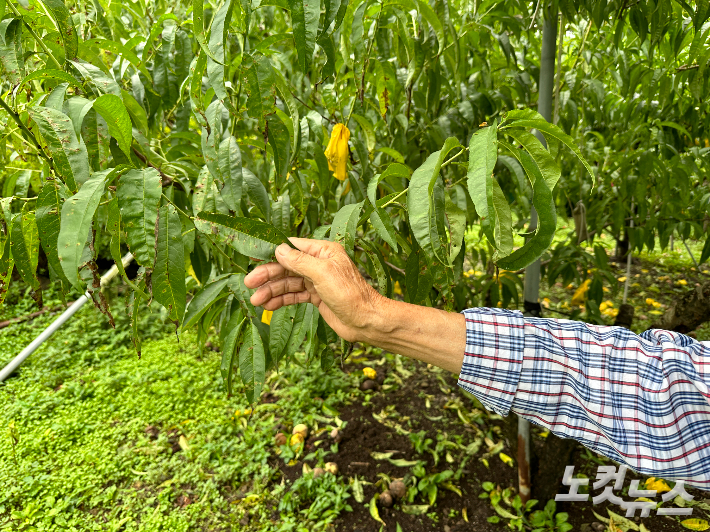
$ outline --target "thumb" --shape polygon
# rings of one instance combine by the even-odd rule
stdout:
[[[278,262],[287,269],[311,280],[318,277],[322,267],[321,261],[314,257],[297,249],[292,248],[285,243],[278,246],[275,251],[275,255]]]

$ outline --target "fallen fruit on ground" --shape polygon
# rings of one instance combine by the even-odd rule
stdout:
[[[298,424],[293,428],[292,435],[301,434],[304,440],[308,435],[308,427],[304,424]]]
[[[277,446],[281,446],[286,444],[287,442],[287,438],[285,434],[281,433],[277,433],[275,437],[275,445]]]
[[[392,506],[394,501],[391,492],[387,490],[385,491],[379,495],[378,501],[380,505],[380,506],[388,508]]]
[[[390,483],[389,488],[389,492],[397,499],[401,499],[405,497],[406,493],[406,486],[404,482],[400,480],[395,480]]]
[[[325,471],[334,475],[338,473],[338,467],[337,463],[333,462],[327,462],[324,467]]]

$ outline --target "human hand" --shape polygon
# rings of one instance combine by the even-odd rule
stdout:
[[[259,265],[245,277],[244,282],[248,288],[257,289],[251,297],[251,304],[273,311],[286,305],[309,302],[316,306],[325,320],[339,336],[348,341],[364,341],[368,339],[368,330],[376,327],[388,300],[371,287],[360,274],[356,266],[339,243],[327,241],[302,238],[289,238],[298,249],[294,249],[285,244],[278,246],[275,253],[278,262]]]

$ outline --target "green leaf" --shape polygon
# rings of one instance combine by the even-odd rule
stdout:
[[[24,77],[20,83],[14,88],[13,93],[15,97],[25,84],[35,80],[45,80],[49,79],[56,80],[60,80],[66,82],[75,87],[81,88],[81,82],[71,75],[63,71],[55,69],[41,69],[33,72]]]
[[[241,65],[243,81],[243,86],[247,94],[247,101],[246,105],[248,115],[259,120],[260,128],[264,128],[265,116],[273,112],[276,92],[276,78],[270,60],[264,56],[259,54],[254,56],[249,55],[245,55]]]
[[[550,245],[554,237],[557,223],[556,210],[553,197],[539,169],[532,158],[526,151],[516,150],[516,155],[527,174],[533,187],[533,204],[538,214],[538,225],[534,234],[523,246],[504,258],[497,261],[499,267],[508,270],[518,270],[534,262]]]
[[[219,242],[228,244],[242,254],[246,256],[262,260],[266,260],[272,257],[276,247],[285,242],[291,245],[286,235],[274,226],[257,220],[239,217],[233,217],[218,213],[200,212],[195,219],[195,224],[198,230],[208,235],[215,237]]]
[[[379,250],[371,241],[361,239],[357,240],[364,250],[375,271],[375,277],[377,281],[377,288],[380,294],[390,298],[392,294],[392,282],[387,272],[385,265],[385,261]]]
[[[582,155],[580,150],[573,138],[563,132],[559,127],[549,123],[543,119],[538,119],[518,118],[522,113],[518,111],[511,111],[505,116],[506,120],[505,130],[512,127],[520,127],[536,129],[545,135],[548,135],[557,139],[568,147],[577,157],[587,170],[593,181],[593,187],[595,183],[595,175],[590,165]],[[511,119],[510,123],[506,122]]]
[[[14,217],[12,226],[11,243],[11,250],[15,265],[23,281],[34,290],[38,290],[40,286],[36,271],[37,269],[39,249],[39,240],[37,226],[35,220],[35,213],[30,211],[28,207],[29,203],[26,203],[21,213]]]
[[[138,56],[122,44],[108,39],[94,38],[83,42],[84,44],[97,47],[103,50],[109,51],[118,56],[120,56],[129,62],[145,76],[149,83],[153,82],[152,76]]]
[[[247,188],[247,194],[250,200],[259,210],[268,223],[271,219],[271,208],[268,193],[264,185],[255,174],[246,168],[242,168],[243,173],[244,183]]]
[[[152,276],[152,293],[156,300],[167,309],[171,320],[179,326],[185,312],[186,300],[184,246],[182,238],[182,223],[175,207],[171,205],[166,205],[160,208],[158,215],[158,231],[156,237],[156,259],[155,266]]]
[[[461,251],[466,227],[466,212],[453,202],[447,192],[445,202],[446,207],[445,214],[447,220],[450,238],[449,255],[448,257],[449,265],[453,265],[455,259]],[[511,242],[512,245],[512,237]]]
[[[407,11],[418,10],[422,16],[431,26],[437,36],[438,44],[438,50],[437,54],[441,54],[445,44],[445,34],[443,26],[441,22],[432,8],[428,4],[421,0],[411,1],[413,0],[386,0],[382,6],[396,5],[400,5],[405,7]]]
[[[349,255],[352,255],[358,219],[361,211],[364,204],[364,200],[358,203],[346,205],[339,210],[335,215],[331,226],[330,237],[330,241],[339,242],[344,246]]]
[[[14,260],[11,254],[11,237],[0,233],[0,306],[3,304],[8,290],[11,279],[14,266]]]
[[[220,101],[231,111],[236,113],[228,94],[225,83],[225,50],[227,43],[227,31],[230,26],[233,10],[234,0],[226,0],[217,11],[214,16],[211,24],[210,37],[208,46],[213,55],[207,61],[207,73],[210,84]]]
[[[241,153],[236,139],[231,135],[221,142],[218,152],[218,161],[220,173],[224,184],[221,194],[224,200],[232,211],[238,214],[241,212],[241,203],[243,191],[243,178]]]
[[[520,129],[510,128],[505,130],[505,133],[509,135],[514,139],[530,154],[537,165],[544,178],[549,189],[553,191],[561,175],[561,170],[550,153],[542,144],[536,136],[526,130]]]
[[[0,62],[2,65],[2,75],[13,85],[18,83],[22,80],[25,71],[24,66],[24,59],[22,45],[22,23],[20,19],[6,18],[0,22]]]
[[[492,202],[495,213],[495,225],[494,229],[496,253],[495,259],[509,255],[513,248],[512,219],[510,207],[500,186],[496,179],[491,179],[492,191]]]
[[[370,220],[378,235],[396,251],[398,251],[398,246],[396,240],[396,232],[391,220],[389,213],[382,208],[378,207],[376,198],[377,194],[377,188],[380,182],[387,174],[391,167],[396,165],[390,165],[384,174],[378,174],[371,178],[368,184],[367,194],[369,202],[373,209],[370,215]],[[409,176],[407,169],[405,176]]]
[[[285,103],[290,115],[292,125],[293,133],[291,136],[291,152],[292,156],[297,155],[298,143],[298,133],[300,126],[300,117],[297,104],[291,90],[289,83],[284,77],[282,73],[278,70],[274,69],[273,72],[276,83],[281,99]]]
[[[69,117],[63,113],[54,109],[45,107],[30,107],[28,111],[32,119],[38,126],[53,160],[55,168],[60,177],[64,178],[65,183],[71,192],[76,192],[79,186],[86,182],[89,178],[90,174],[88,155],[85,145],[78,140],[72,123]]]
[[[497,124],[480,129],[472,135],[469,147],[469,162],[467,178],[468,190],[477,212],[481,220],[481,228],[491,244],[495,246],[494,230],[495,226],[495,214],[492,203],[493,195],[492,175],[497,159]]]
[[[155,259],[155,228],[157,217],[157,212],[162,190],[160,177],[156,169],[152,168],[145,169],[133,169],[122,175],[118,182],[117,195],[121,212],[122,221],[127,234],[127,243],[129,248],[138,264],[148,269],[152,269]]]
[[[269,341],[269,351],[274,360],[277,364],[283,356],[294,326],[293,320],[296,313],[296,308],[293,304],[279,308],[274,312],[269,327],[270,328]]]
[[[441,150],[431,154],[421,166],[413,173],[410,181],[407,199],[408,211],[411,229],[417,241],[429,258],[436,257],[440,262],[444,262],[439,255],[440,236],[438,228],[435,222],[437,214],[434,199],[434,188],[440,176],[440,169],[448,154],[455,148],[460,146],[459,142],[451,136],[445,142]]]
[[[309,310],[307,311],[304,324],[306,335],[307,335],[304,350],[308,363],[315,356],[319,354],[319,345],[318,328],[320,313],[318,309],[313,304]]]
[[[290,150],[289,133],[285,124],[277,115],[271,115],[266,118],[268,130],[268,142],[272,149],[276,176],[276,182],[278,190],[285,183],[290,161]]]
[[[265,379],[266,359],[266,355],[260,334],[256,325],[253,322],[247,325],[247,330],[244,341],[239,353],[239,363],[241,379],[245,387],[245,394],[249,403],[252,404],[257,400],[261,393]]]
[[[93,107],[104,119],[108,126],[109,134],[116,139],[119,146],[126,156],[130,159],[131,154],[132,128],[131,119],[125,105],[119,96],[112,94],[105,94],[93,101]]]
[[[121,89],[116,80],[98,67],[90,63],[82,61],[71,61],[72,64],[85,80],[91,81],[98,90],[102,93],[108,93],[120,96],[121,92]]]
[[[182,326],[183,331],[195,324],[199,320],[215,301],[228,295],[223,290],[230,282],[230,276],[226,275],[218,278],[204,285],[195,295],[190,302],[186,310]]]
[[[353,113],[352,118],[357,122],[361,129],[366,139],[368,151],[371,152],[374,150],[376,143],[376,136],[374,128],[368,119],[364,117],[357,114]]]
[[[82,289],[82,283],[80,279],[78,270],[81,265],[85,245],[89,239],[93,218],[104,191],[108,171],[93,174],[75,195],[67,199],[62,207],[61,216],[61,224],[57,244],[59,258],[64,273],[71,284],[78,289]]]
[[[38,196],[36,208],[36,220],[40,242],[48,260],[50,266],[54,272],[60,279],[69,281],[65,277],[58,253],[58,240],[61,224],[61,213],[64,200],[56,183],[52,181],[47,181]]]
[[[192,0],[192,5],[193,9],[192,13],[193,19],[193,31],[195,38],[204,54],[215,62],[219,63],[220,61],[212,52],[208,47],[205,36],[204,21],[204,0]],[[152,39],[148,40],[149,44],[155,38],[151,32]],[[157,21],[162,24],[162,20]],[[144,53],[144,59],[146,56]]]
[[[232,395],[232,379],[234,367],[236,362],[235,357],[238,353],[237,345],[239,344],[240,336],[245,328],[246,320],[243,313],[240,308],[237,312],[233,312],[227,325],[228,333],[223,343],[222,349],[223,353],[220,367],[220,371],[228,394]]]
[[[79,49],[79,43],[78,36],[71,13],[62,0],[41,0],[56,23],[63,42],[65,60],[72,60],[76,57]]]
[[[314,52],[320,14],[320,0],[289,0],[289,4],[292,23],[294,40],[298,57],[298,63],[301,71],[307,73]]]
[[[295,311],[292,328],[284,352],[284,358],[290,358],[301,346],[306,334],[306,324],[311,322],[306,320],[308,312],[312,312],[313,305],[309,303],[300,303],[295,305]]]
[[[144,108],[140,105],[132,94],[122,89],[121,94],[123,103],[135,126],[139,131],[149,138],[150,134],[150,130],[146,113]]]

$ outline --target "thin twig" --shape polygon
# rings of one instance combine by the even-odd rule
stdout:
[[[31,143],[38,151],[38,155],[45,159],[53,170],[55,169],[51,158],[45,154],[43,149],[36,139],[34,135],[24,124],[17,113],[14,112],[4,100],[0,97],[0,105],[13,119],[29,139]]]
[[[176,182],[173,178],[167,175],[158,167],[153,164],[141,153],[134,147],[131,148],[133,152],[142,162],[148,166],[157,170],[162,179],[161,186],[167,186]],[[183,188],[181,183],[178,181],[177,183]]]

